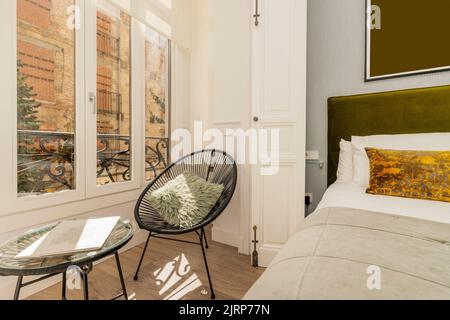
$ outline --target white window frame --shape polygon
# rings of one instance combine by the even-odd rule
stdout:
[[[146,75],[147,67],[146,54],[147,28],[159,33],[168,39],[168,64],[167,68],[168,74],[168,85],[169,85],[167,97],[168,98],[167,103],[165,116],[166,126],[166,133],[167,137],[160,137],[163,138],[168,139],[168,143],[167,148],[168,148],[167,157],[167,165],[169,165],[172,159],[170,149],[171,145],[172,111],[172,88],[173,84],[172,65],[173,61],[172,56],[172,39],[168,36],[150,25],[145,23],[140,23],[140,27],[137,35],[138,45],[142,46],[139,52],[143,55],[138,58],[142,65],[141,70],[143,70],[142,74],[139,75],[139,83],[142,83],[142,96],[141,94],[143,109],[142,123],[143,137],[143,144],[144,148],[143,153],[143,161],[142,165],[144,174],[143,179],[144,184],[151,182],[147,180],[146,163],[146,145],[147,119],[146,112],[147,104],[145,91],[146,89]]]
[[[141,161],[143,149],[141,141],[142,129],[139,119],[142,106],[140,99],[140,91],[139,87],[134,85],[137,81],[136,76],[143,71],[139,68],[138,49],[135,29],[138,28],[138,24],[133,17],[131,20],[131,81],[130,85],[131,103],[130,109],[131,113],[131,124],[130,128],[131,146],[131,180],[125,182],[113,183],[101,186],[97,185],[97,118],[94,111],[95,107],[93,103],[89,101],[90,93],[96,95],[97,89],[96,79],[97,79],[97,17],[96,19],[97,7],[95,1],[87,1],[85,10],[86,24],[86,122],[86,194],[88,198],[101,196],[136,189],[142,186],[142,177],[140,161]],[[131,13],[124,9],[117,6],[120,10],[126,12],[132,17]],[[111,2],[112,5],[116,6],[115,2]]]
[[[17,62],[17,9],[16,0],[0,1],[0,18],[3,22],[2,40],[8,50],[3,50],[0,65],[2,72],[0,76],[1,80],[0,92],[5,102],[5,107],[0,122],[2,138],[0,144],[2,150],[9,150],[0,161],[0,165],[4,170],[3,177],[0,181],[0,192],[1,196],[0,207],[0,216],[8,215],[14,213],[57,205],[64,203],[76,201],[83,199],[85,195],[84,166],[84,151],[83,144],[85,131],[84,126],[84,69],[84,26],[83,15],[81,15],[81,28],[76,31],[75,56],[76,61],[75,76],[75,95],[76,99],[75,118],[76,123],[75,130],[75,177],[76,181],[75,190],[71,190],[40,195],[26,196],[19,196],[17,188],[17,74],[16,66]],[[76,4],[84,11],[85,0],[76,0]]]
[[[122,193],[118,198],[133,200],[147,183],[145,168],[145,132],[146,127],[145,106],[145,28],[151,26],[138,20],[127,9],[117,7],[131,15],[131,122],[131,167],[132,181],[97,186],[97,125],[96,116],[93,111],[94,106],[89,100],[89,92],[96,92],[97,49],[96,32],[96,1],[86,0],[75,0],[80,9],[80,27],[76,35],[76,88],[75,169],[76,189],[33,196],[19,196],[17,191],[17,23],[16,0],[0,1],[0,18],[4,26],[0,38],[7,49],[0,52],[0,84],[0,94],[5,102],[0,119],[0,148],[6,152],[0,159],[0,167],[4,168],[0,182],[0,218],[33,211],[42,213],[49,207],[49,215],[56,211],[53,207],[59,206],[65,211],[73,207],[73,213],[61,212],[57,218],[69,216],[81,210],[95,210],[91,203],[100,197],[108,199],[115,194]],[[35,217],[35,222],[40,221],[42,217]],[[171,37],[168,37],[172,46]],[[169,114],[172,108],[168,107]],[[114,1],[109,1],[116,6]]]

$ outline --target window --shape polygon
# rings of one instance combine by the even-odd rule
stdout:
[[[58,6],[53,6],[53,2],[49,0],[17,0],[17,130],[18,156],[17,163],[17,188],[19,196],[34,194],[50,193],[75,189],[76,185],[75,176],[75,84],[75,31],[66,27],[66,8],[74,4],[74,0],[58,0]]]
[[[5,155],[0,161],[4,171],[0,186],[4,201],[0,202],[0,215],[15,213],[72,203],[75,209],[80,201],[124,192],[123,198],[134,197],[138,190],[168,165],[170,86],[170,40],[132,18],[128,12],[109,0],[5,0],[0,15],[5,24],[4,43],[17,42],[12,48],[4,47],[0,61],[0,78],[5,85],[0,87],[0,94],[8,103],[0,118],[0,128],[3,134],[0,143],[2,150],[12,150],[12,156]]]
[[[149,28],[146,28],[145,53],[145,85],[146,141],[146,180],[152,180],[166,167],[169,157],[168,150],[169,140],[169,136],[170,78],[170,42],[168,38]]]
[[[97,104],[97,185],[104,185],[123,182],[131,180],[131,88],[131,16],[106,1],[97,0],[97,9]]]

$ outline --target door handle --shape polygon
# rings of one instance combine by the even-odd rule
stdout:
[[[253,121],[256,122],[254,123],[259,122],[259,117],[255,116],[253,119]]]

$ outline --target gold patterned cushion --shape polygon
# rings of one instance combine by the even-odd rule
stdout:
[[[398,151],[367,148],[367,154],[370,160],[370,185],[366,192],[370,194],[401,197],[409,198],[450,202],[450,151],[439,152],[431,151]]]

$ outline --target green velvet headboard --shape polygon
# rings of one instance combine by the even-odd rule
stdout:
[[[385,134],[399,134],[445,132],[450,132],[450,86],[397,91],[341,97],[335,97],[329,98],[328,105],[328,182],[329,186],[336,181],[336,175],[339,158],[339,143],[342,138],[350,141],[352,136],[361,136]]]

